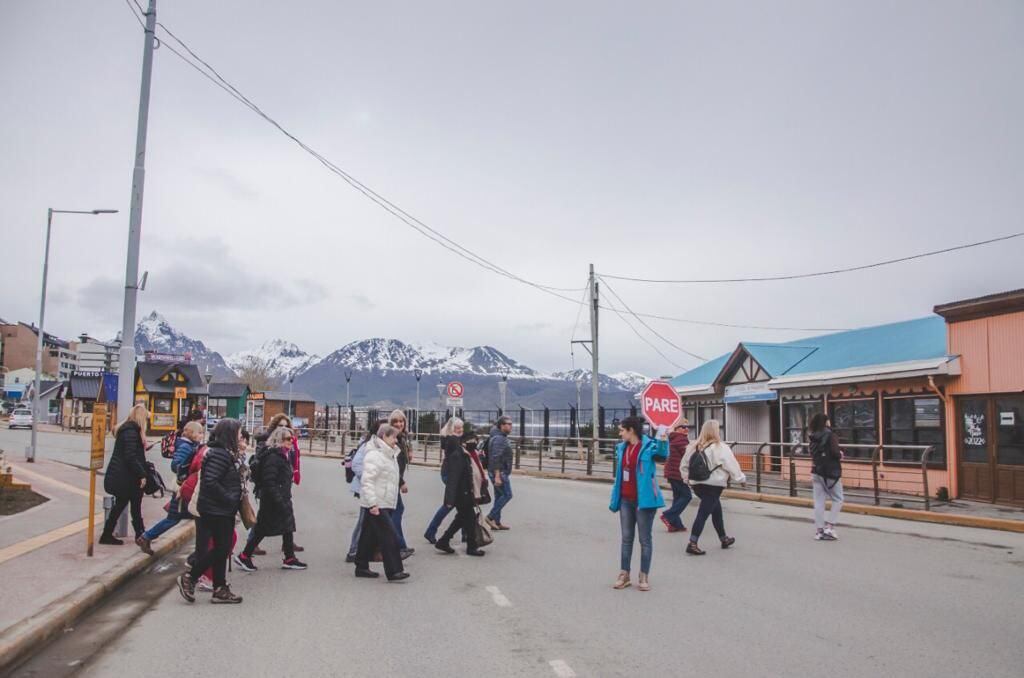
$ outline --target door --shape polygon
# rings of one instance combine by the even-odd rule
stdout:
[[[960,497],[1004,504],[1024,504],[1024,396],[1019,395],[979,396],[958,399],[960,460]]]
[[[989,450],[991,424],[989,414],[989,403],[986,397],[959,398],[958,405],[958,434],[960,450],[960,494],[961,498],[989,501],[994,500],[993,472]]]
[[[993,410],[993,426],[996,430],[995,441],[994,469],[995,479],[994,485],[995,501],[999,503],[1024,504],[1024,421],[1021,416],[1024,412],[1024,396],[998,396],[992,399]]]

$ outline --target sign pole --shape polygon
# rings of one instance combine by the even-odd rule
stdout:
[[[91,434],[89,498],[88,509],[87,544],[87,556],[92,558],[94,549],[95,527],[96,477],[97,470],[103,467],[105,443],[107,403],[99,402],[94,404]]]

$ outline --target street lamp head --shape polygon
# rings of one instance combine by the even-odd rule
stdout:
[[[414,371],[414,375],[417,381],[419,381],[423,375],[423,371],[420,369],[415,369]]]
[[[118,209],[95,209],[91,211],[93,215],[106,214],[113,214],[118,213]]]

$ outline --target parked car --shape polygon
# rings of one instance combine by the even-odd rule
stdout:
[[[8,427],[10,429],[21,428],[32,428],[33,424],[33,417],[30,409],[24,408],[20,408],[13,411],[10,417]]]

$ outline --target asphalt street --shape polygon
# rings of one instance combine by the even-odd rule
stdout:
[[[323,676],[631,676],[659,671],[669,675],[762,676],[927,676],[960,674],[1019,677],[1024,660],[1020,634],[1024,572],[1024,535],[845,515],[837,543],[814,542],[808,510],[727,500],[725,523],[738,544],[728,552],[718,549],[710,523],[702,543],[709,554],[699,558],[684,555],[685,535],[669,535],[657,523],[651,593],[610,588],[618,569],[618,517],[607,510],[608,484],[513,477],[515,497],[504,515],[512,530],[498,534],[484,559],[438,555],[420,536],[442,493],[437,470],[411,469],[405,532],[417,552],[406,564],[413,577],[403,583],[356,579],[343,560],[358,507],[344,486],[339,461],[305,458],[302,484],[295,492],[300,542],[309,571],[281,571],[276,550],[280,540],[267,540],[269,555],[258,559],[259,573],[229,573],[232,589],[246,599],[240,606],[212,606],[205,595],[190,606],[171,588],[151,604],[96,655],[84,662],[86,676],[143,675],[171,665],[177,675]],[[696,509],[691,505],[683,516],[688,524]]]

